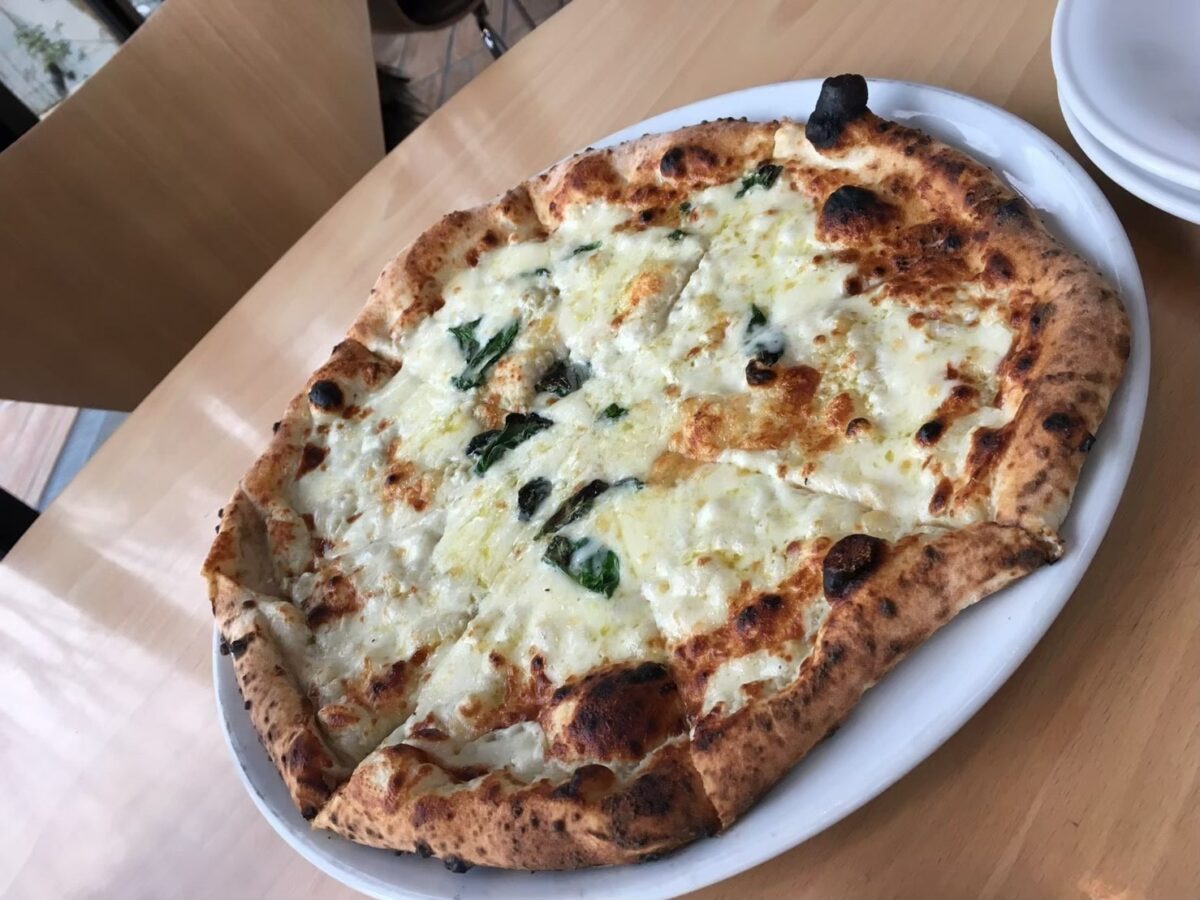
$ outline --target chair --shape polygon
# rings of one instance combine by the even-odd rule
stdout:
[[[372,29],[378,32],[410,32],[439,30],[450,26],[469,14],[475,17],[482,41],[494,58],[499,58],[508,48],[497,29],[490,23],[486,0],[369,0]],[[532,31],[536,24],[533,18],[520,0],[509,0]]]
[[[294,241],[383,156],[379,103],[366,4],[349,0],[171,0],[152,16],[96,75],[0,156],[0,375],[0,398],[130,410]]]

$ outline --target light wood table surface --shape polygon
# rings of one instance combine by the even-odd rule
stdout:
[[[843,71],[927,81],[976,95],[1023,116],[1073,150],[1057,108],[1048,51],[1052,0],[795,0],[575,1],[467,87],[340,201],[245,297],[147,399],[0,568],[0,887],[14,897],[106,896],[339,897],[349,894],[290,851],[257,813],[235,777],[214,713],[210,666],[211,623],[197,569],[212,534],[217,508],[268,436],[271,421],[348,324],[385,259],[444,211],[480,201],[589,141],[655,112],[734,88]],[[1151,397],[1138,461],[1106,542],[1067,609],[1018,673],[957,736],[884,795],[809,843],[705,893],[709,898],[950,896],[1169,897],[1200,894],[1200,358],[1200,230],[1150,208],[1100,178],[1133,240],[1150,299],[1154,350]]]

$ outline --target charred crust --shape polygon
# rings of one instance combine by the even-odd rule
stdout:
[[[312,406],[325,411],[334,411],[340,408],[344,402],[344,397],[341,387],[335,382],[328,379],[322,379],[315,382],[309,390],[308,399]]]
[[[1088,432],[1083,437],[1078,448],[1080,452],[1088,453],[1095,443],[1095,437],[1092,433]]]
[[[457,855],[449,855],[444,858],[443,862],[447,870],[456,874],[461,874],[470,870],[473,866]]]
[[[856,417],[847,424],[845,433],[849,438],[857,437],[870,431],[872,426],[868,419],[861,417]]]
[[[916,433],[915,439],[918,444],[925,447],[930,447],[937,443],[944,431],[945,426],[940,420],[934,419],[923,424]]]
[[[1002,224],[1015,221],[1023,222],[1028,219],[1028,206],[1022,199],[1014,197],[998,205],[995,210],[995,219],[997,223]]]
[[[298,479],[317,468],[323,463],[328,454],[328,449],[311,443],[306,443],[302,450],[295,477]]]
[[[1046,431],[1057,434],[1068,434],[1075,428],[1075,420],[1070,414],[1062,412],[1053,412],[1043,420],[1042,425]]]
[[[252,632],[234,640],[228,643],[228,651],[235,659],[240,658],[246,651],[250,643],[255,637],[254,633]]]
[[[897,614],[898,610],[894,601],[889,598],[881,598],[879,602],[879,611],[882,616],[886,618],[894,618]]]
[[[659,170],[664,177],[681,178],[689,175],[708,174],[719,166],[720,160],[712,151],[705,147],[696,145],[680,145],[668,149],[660,159]]]
[[[414,846],[415,853],[422,858],[431,858],[434,854],[432,849],[429,844],[422,840],[418,840]]]
[[[823,587],[827,599],[833,602],[847,599],[878,567],[884,558],[886,545],[881,539],[864,534],[858,533],[846,536],[834,544],[826,553],[823,563]]]
[[[309,804],[302,806],[300,811],[302,816],[305,820],[312,820],[318,814],[318,810],[316,806]]]
[[[805,134],[810,143],[818,149],[829,149],[837,144],[847,124],[867,113],[868,89],[866,81],[860,74],[842,74],[824,80],[815,108],[805,127]]]
[[[896,209],[881,199],[871,190],[853,185],[843,185],[832,192],[825,200],[820,215],[819,230],[829,237],[842,238],[863,238],[873,229],[891,221],[896,215]]]
[[[776,371],[772,367],[765,365],[755,358],[750,360],[747,364],[745,370],[745,376],[748,385],[757,387],[774,382],[778,376]]]

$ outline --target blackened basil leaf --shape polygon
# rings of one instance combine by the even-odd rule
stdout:
[[[613,483],[612,488],[632,487],[637,490],[643,489],[645,485],[642,480],[634,476],[627,476]]]
[[[611,598],[619,584],[620,576],[619,558],[612,550],[591,539],[585,538],[575,541],[556,535],[550,542],[543,556],[543,560],[566,574],[583,587]]]
[[[509,349],[519,330],[519,321],[513,321],[510,325],[493,335],[484,346],[470,357],[463,372],[451,380],[454,386],[461,390],[468,390],[482,383],[491,367]]]
[[[481,432],[475,435],[469,442],[465,450],[467,457],[474,457],[480,454],[495,437],[500,433],[500,429],[494,429]]]
[[[587,364],[575,363],[565,360],[556,360],[541,377],[535,385],[537,392],[548,392],[560,397],[566,396],[577,390],[590,375],[590,368]]]
[[[598,241],[594,241],[577,247],[572,251],[571,256],[576,256],[594,251],[600,248],[602,242]]]
[[[754,346],[754,358],[766,366],[773,366],[783,356],[785,345],[781,335],[771,334],[757,340]]]
[[[680,212],[684,214],[688,213],[692,208],[692,204],[688,201],[683,201],[679,206]]]
[[[751,314],[749,322],[746,329],[746,336],[748,337],[760,328],[766,325],[768,320],[765,313],[756,305],[752,303],[751,308]]]
[[[553,421],[533,413],[527,414],[511,413],[506,416],[505,425],[487,444],[480,453],[474,469],[475,473],[481,475],[507,452],[540,432],[553,425]]]
[[[674,242],[679,242],[690,233],[681,229],[675,229],[667,235],[667,239]]]
[[[469,361],[475,356],[478,351],[479,345],[475,333],[481,319],[477,318],[476,320],[452,327],[448,330],[456,340],[465,358]]]
[[[743,177],[741,189],[734,196],[739,199],[755,186],[760,186],[765,189],[770,189],[775,183],[782,171],[782,166],[766,163],[761,163],[754,173]]]
[[[526,274],[535,277],[541,277],[550,275],[550,270],[545,267],[539,267]]]
[[[620,419],[628,413],[628,409],[623,407],[616,403],[612,403],[603,410],[601,412],[598,418],[613,420]]]
[[[746,338],[749,345],[749,351],[754,358],[764,365],[771,366],[778,362],[785,350],[785,340],[782,334],[775,330],[761,331],[769,324],[765,313],[756,305],[752,304],[750,319],[746,329]]]
[[[610,488],[608,481],[597,479],[590,482],[562,503],[537,533],[537,538],[556,532],[567,525],[585,516],[591,509],[596,499]]]
[[[552,485],[548,479],[543,477],[536,477],[525,484],[518,490],[518,517],[520,521],[527,522],[551,493]]]
[[[559,535],[552,538],[543,555],[543,560],[551,564],[565,573],[569,574],[571,558],[576,548],[576,543],[565,537]],[[582,539],[578,544],[582,546],[586,539]]]

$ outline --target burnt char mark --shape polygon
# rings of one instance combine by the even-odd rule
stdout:
[[[1004,254],[998,251],[993,251],[987,258],[983,274],[984,283],[989,286],[998,286],[1012,280],[1015,276],[1015,269],[1011,260]]]
[[[342,574],[338,573],[331,576],[319,585],[313,592],[312,604],[306,610],[306,621],[311,629],[316,629],[344,616],[359,611],[361,607],[361,601],[352,582]]]
[[[734,620],[734,628],[744,637],[752,636],[761,631],[768,622],[779,614],[783,607],[783,599],[779,594],[769,593],[763,595],[756,601],[744,607],[737,615]]]
[[[953,493],[953,485],[949,478],[943,477],[939,482],[931,498],[928,509],[931,515],[940,515],[945,509]]]
[[[553,751],[577,757],[637,759],[667,736],[681,732],[684,727],[683,712],[676,687],[666,667],[658,663],[648,662],[631,668],[625,667],[594,673],[571,687],[566,693],[556,691],[554,697],[558,703],[574,702],[570,720],[563,735],[565,746],[556,741]]]
[[[842,74],[824,80],[815,108],[805,128],[805,135],[812,145],[819,149],[831,148],[837,144],[846,125],[861,116],[867,111],[868,93],[867,81],[859,74]]]
[[[830,603],[847,599],[860,584],[876,570],[884,558],[886,546],[882,540],[865,534],[851,534],[836,542],[825,555],[823,566],[823,585],[825,594]]]
[[[295,478],[298,480],[309,472],[319,467],[324,461],[328,453],[328,449],[311,443],[306,443],[302,451]]]
[[[819,223],[820,231],[828,238],[863,239],[875,228],[891,221],[896,216],[896,210],[868,189],[852,185],[843,185],[831,193],[823,204]]]
[[[720,165],[720,159],[709,149],[698,145],[681,145],[673,147],[664,153],[660,161],[659,170],[664,177],[681,178],[690,175],[701,175],[710,173]]]
[[[980,427],[973,432],[967,458],[967,467],[972,479],[978,480],[996,464],[1006,447],[1011,433],[1007,427],[998,429]]]
[[[1078,417],[1066,412],[1054,412],[1047,416],[1042,423],[1043,429],[1058,436],[1065,442],[1071,441],[1078,430],[1083,433],[1075,448],[1080,452],[1088,453],[1094,444],[1096,438],[1093,434],[1082,427],[1082,422]]]
[[[748,385],[753,386],[760,386],[774,382],[777,377],[777,372],[769,366],[765,365],[756,359],[751,359],[747,364],[745,371],[746,380]]]
[[[915,438],[918,444],[925,447],[930,447],[937,443],[944,431],[945,426],[940,420],[934,419],[923,424],[916,433]]]
[[[1073,418],[1070,414],[1062,412],[1055,412],[1046,417],[1043,421],[1043,429],[1052,433],[1067,435],[1075,428],[1075,422]]]
[[[607,790],[615,780],[614,774],[607,767],[597,764],[588,764],[575,769],[570,780],[556,787],[551,793],[551,797],[582,801],[599,795]],[[521,816],[517,806],[514,810],[514,816]]]
[[[284,753],[282,760],[282,766],[285,771],[291,773],[299,782],[313,786],[324,792],[323,773],[333,765],[333,761],[325,750],[319,738],[311,731],[306,729],[298,732]]]
[[[326,379],[322,379],[314,383],[310,389],[308,396],[310,404],[325,411],[335,411],[344,404],[344,396],[342,390],[336,382]]]
[[[1030,546],[1025,547],[1013,554],[1005,556],[1000,562],[1006,567],[1024,572],[1030,572],[1046,564],[1054,561],[1044,548]]]
[[[995,218],[998,223],[1004,223],[1016,221],[1025,221],[1028,217],[1028,208],[1024,201],[1019,198],[1014,198],[997,206],[995,213]]]

